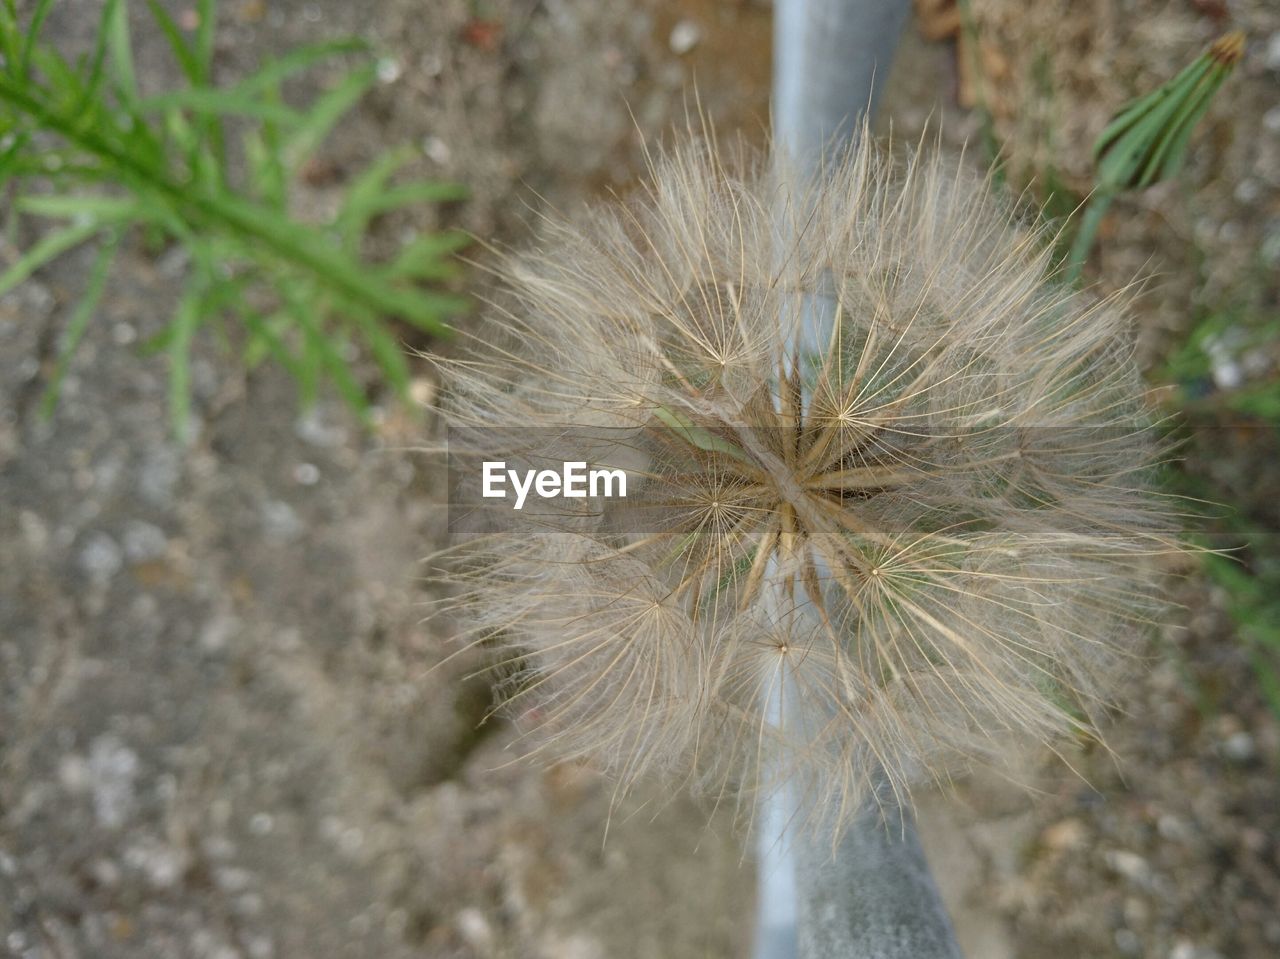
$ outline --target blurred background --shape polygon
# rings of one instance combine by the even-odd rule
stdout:
[[[23,197],[137,192],[99,153],[84,175],[56,130],[37,129],[20,84],[0,89],[3,188],[0,297],[0,955],[40,957],[672,959],[747,955],[755,877],[730,818],[652,784],[614,807],[611,786],[584,767],[526,763],[511,725],[486,718],[493,697],[474,660],[445,663],[447,624],[420,622],[432,593],[421,559],[444,542],[442,460],[428,453],[437,385],[425,360],[387,358],[384,340],[336,331],[298,354],[330,371],[332,383],[305,389],[310,367],[277,361],[270,316],[260,331],[221,300],[189,312],[188,282],[212,256],[205,292],[252,271],[218,264],[238,247],[165,238],[163,223],[116,234],[106,211],[71,210],[70,224],[112,227],[37,263],[29,257],[59,227]],[[1223,505],[1197,524],[1235,559],[1193,558],[1170,570],[1180,612],[1146,643],[1147,663],[1110,730],[1109,746],[1026,756],[1026,789],[980,775],[920,799],[923,839],[970,959],[1136,956],[1163,959],[1262,959],[1280,954],[1280,96],[1280,8],[1271,0],[919,0],[890,77],[878,127],[913,142],[927,126],[975,168],[1000,161],[1005,189],[1057,217],[1068,216],[1091,187],[1090,145],[1119,105],[1169,78],[1227,29],[1246,30],[1245,57],[1196,131],[1181,175],[1112,204],[1084,278],[1104,292],[1142,281],[1135,308],[1141,361],[1181,452],[1169,482],[1179,492]],[[353,223],[351,263],[386,262],[407,248],[441,252],[418,272],[442,296],[485,297],[487,247],[535,243],[540,216],[625,190],[644,169],[643,149],[702,112],[719,133],[763,143],[768,126],[771,4],[760,0],[234,0],[123,4],[117,20],[96,0],[11,5],[19,24],[44,20],[32,61],[45,77],[57,72],[44,47],[91,66],[103,35],[115,85],[125,29],[140,98],[182,88],[207,56],[206,89],[227,90],[303,45],[358,35],[374,52],[340,48],[279,84],[258,84],[225,110],[183,100],[190,124],[163,120],[174,143],[225,112],[231,133],[262,120],[261,136],[206,179],[274,198],[293,224]],[[418,321],[370,320],[409,350],[448,350],[426,305]],[[403,145],[396,162],[424,188],[393,206],[368,170]],[[330,91],[364,63],[372,70],[331,123],[312,123]],[[276,113],[282,129],[316,133],[288,170],[271,162]],[[136,123],[103,108],[108,137],[144,151]],[[96,124],[89,102],[52,91],[45,106]],[[298,116],[245,104],[266,89]],[[480,239],[449,267],[460,229]]]

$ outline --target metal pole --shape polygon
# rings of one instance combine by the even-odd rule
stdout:
[[[812,828],[814,810],[799,810],[795,790],[783,787],[766,800],[761,811],[759,842],[760,903],[755,959],[961,959],[954,933],[925,860],[910,813],[886,797],[870,800],[836,842],[834,822]],[[877,86],[887,75],[909,8],[909,0],[775,0],[773,124],[774,145],[803,177],[820,173],[824,153],[844,148],[856,134],[864,112],[875,109]],[[803,338],[812,343],[826,342],[821,329],[831,321],[831,304],[816,295],[805,311]]]
[[[897,806],[891,797],[882,797],[882,802],[868,801],[835,846],[831,832],[795,836],[798,903],[798,942],[800,959],[962,959],[953,931],[919,842],[911,814]]]
[[[784,151],[805,169],[815,171],[825,150],[842,147],[854,138],[863,114],[874,111],[910,8],[910,0],[774,0],[774,71],[772,120],[775,148]]]

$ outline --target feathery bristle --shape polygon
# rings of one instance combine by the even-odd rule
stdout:
[[[516,669],[509,679],[510,705],[555,756],[591,757],[624,781],[660,769],[709,788],[770,788],[779,776],[802,784],[813,805],[852,812],[880,771],[901,792],[920,776],[946,777],[970,762],[996,762],[1012,734],[1045,740],[1091,729],[1159,604],[1151,556],[1180,548],[1147,477],[1158,453],[1130,349],[1123,299],[1076,293],[1053,281],[1046,237],[1017,223],[983,181],[917,152],[895,157],[866,138],[814,187],[757,158],[730,169],[707,143],[690,143],[654,160],[649,184],[632,200],[594,209],[584,223],[553,223],[541,247],[503,262],[511,302],[502,312],[506,343],[478,346],[469,360],[443,361],[452,427],[516,430],[528,447],[606,430],[643,488],[558,528],[507,528],[461,548],[472,560],[451,574],[473,641],[495,640]],[[835,315],[825,342],[815,343],[803,317],[820,301]],[[804,704],[770,723],[765,703],[779,693]]]

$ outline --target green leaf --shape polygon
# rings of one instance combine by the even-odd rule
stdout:
[[[142,206],[137,199],[86,195],[50,195],[25,197],[18,200],[16,206],[21,211],[44,217],[84,218],[99,225],[109,223],[142,218]]]
[[[199,85],[203,82],[200,65],[195,52],[182,33],[180,29],[165,9],[155,0],[145,0],[154,20],[167,40],[178,64],[189,83],[193,86]]]
[[[18,30],[15,0],[0,0],[0,49],[7,63],[0,71],[0,182],[32,174],[53,185],[53,195],[17,196],[13,208],[25,215],[63,220],[0,274],[0,292],[10,289],[57,256],[105,229],[114,251],[125,228],[137,224],[153,247],[172,241],[192,257],[188,283],[168,327],[146,345],[168,353],[173,429],[182,434],[190,415],[190,355],[194,336],[204,324],[239,322],[247,332],[246,363],[269,357],[298,379],[303,395],[314,395],[315,383],[328,378],[351,405],[367,416],[367,399],[342,350],[349,338],[375,359],[387,384],[404,395],[410,370],[391,318],[438,335],[449,331],[445,319],[468,308],[465,297],[416,285],[452,275],[448,255],[468,242],[460,232],[419,238],[398,251],[389,265],[366,262],[358,245],[372,217],[409,204],[458,198],[465,194],[456,184],[390,181],[413,151],[384,157],[348,191],[341,220],[349,243],[344,250],[337,232],[291,218],[287,208],[291,172],[308,159],[376,79],[372,63],[341,74],[338,83],[299,111],[281,100],[280,85],[326,58],[369,49],[360,40],[339,40],[290,51],[230,88],[213,87],[215,0],[193,0],[200,23],[193,36],[179,27],[166,0],[146,0],[150,16],[189,86],[141,99],[125,0],[103,0],[93,49],[71,64],[40,32],[54,0],[30,0],[32,32]],[[115,259],[100,250],[85,299],[73,310],[64,339],[68,351],[81,341]],[[229,183],[222,120],[243,118],[249,189]],[[67,363],[60,357],[50,398],[55,396]]]
[[[38,269],[64,252],[82,243],[101,229],[101,224],[94,222],[74,224],[51,232],[43,237],[38,243],[22,256],[0,276],[0,296],[5,295]]]
[[[398,397],[402,400],[408,400],[411,375],[402,345],[387,333],[383,325],[375,318],[360,310],[352,312],[352,318],[364,339],[368,344],[383,373],[387,378]]]
[[[35,83],[28,78],[16,81],[26,88],[41,95],[48,100],[60,106],[69,106],[73,103],[83,102],[83,85],[77,70],[57,51],[48,47],[40,46],[31,50],[29,55],[32,63],[43,80],[42,84]],[[81,117],[81,123],[86,119]]]
[[[126,106],[131,105],[137,100],[138,93],[136,77],[133,61],[126,5],[117,0],[108,4],[104,17],[109,17],[109,21],[106,25],[106,39],[113,73],[117,89]]]
[[[337,293],[384,314],[397,316],[429,332],[442,335],[448,331],[443,316],[462,312],[469,306],[465,299],[456,295],[427,292],[405,287],[388,286],[369,268],[315,234],[314,228],[291,220],[281,214],[232,196],[201,197],[205,209],[222,220],[265,242],[274,253],[308,270],[317,280]]]
[[[6,70],[15,79],[19,78],[18,70],[22,60],[23,36],[18,24],[18,17],[14,0],[5,0],[0,8],[0,46],[3,50]]]
[[[463,231],[451,230],[439,233],[419,236],[404,247],[382,274],[389,280],[409,279],[426,280],[436,280],[447,279],[456,272],[452,262],[444,258],[468,246],[472,241],[471,236]]]
[[[347,53],[369,51],[368,42],[358,38],[344,38],[305,46],[293,50],[281,57],[270,60],[235,86],[236,92],[248,95],[274,91],[285,80],[294,74],[332,57]]]
[[[338,84],[323,94],[308,107],[305,120],[290,135],[283,145],[290,166],[295,170],[308,160],[344,115],[357,103],[376,80],[376,69],[370,65],[351,72]]]
[[[348,247],[353,250],[360,235],[373,215],[372,210],[390,178],[412,158],[412,151],[405,149],[389,151],[369,165],[351,184],[335,221],[338,230],[348,242]]]
[[[286,295],[286,304],[290,314],[304,335],[304,340],[315,364],[327,371],[339,393],[353,410],[367,423],[369,414],[370,404],[363,390],[356,381],[340,351],[335,347],[330,336],[320,328],[311,309],[312,305],[299,297],[296,291],[286,287],[282,290]]]
[[[178,440],[186,440],[190,413],[190,357],[193,339],[203,313],[203,296],[207,277],[199,269],[196,275],[189,281],[169,326],[166,348],[169,359],[169,398],[171,427]]]
[[[216,20],[216,0],[197,0],[197,11],[198,23],[194,46],[194,54],[198,70],[199,84],[206,85],[212,81],[212,66]]]
[[[383,191],[369,201],[363,209],[370,216],[413,204],[453,201],[465,199],[468,195],[467,189],[459,183],[423,181],[391,187]]]
[[[62,382],[69,367],[70,361],[84,334],[101,298],[119,242],[119,232],[112,232],[105,239],[94,262],[86,291],[76,306],[63,338],[53,372],[41,400],[41,413],[46,419],[52,415],[59,396]]]
[[[285,213],[287,204],[287,175],[280,160],[279,139],[278,132],[273,124],[267,122],[259,129],[247,130],[243,140],[245,156],[248,163],[253,192],[276,212]]]
[[[406,149],[389,152],[370,165],[353,183],[335,220],[335,224],[349,251],[354,252],[358,249],[358,241],[372,219],[381,213],[415,203],[425,203],[466,198],[466,188],[455,183],[421,181],[400,186],[387,186],[388,180],[413,157],[414,151]]]
[[[0,186],[4,185],[8,178],[18,172],[24,158],[23,152],[31,140],[31,135],[24,130],[13,135],[13,141],[0,156]]]
[[[52,6],[53,0],[38,0],[29,25],[28,25],[19,68],[19,76],[24,79],[29,78],[31,55],[38,41],[43,24]]]
[[[121,5],[121,0],[107,0],[100,19],[89,67],[80,101],[75,112],[79,115],[95,101],[101,83],[107,48],[108,38],[111,32],[111,25],[117,15],[117,10]]]
[[[229,92],[206,88],[197,88],[169,92],[152,97],[138,103],[137,108],[140,113],[145,113],[174,108],[189,110],[194,113],[221,116],[241,116],[270,121],[286,125],[296,125],[302,121],[301,115],[281,103],[255,99]]]
[[[241,318],[251,335],[243,354],[243,360],[247,368],[252,369],[266,356],[270,356],[282,365],[298,383],[304,397],[314,397],[314,371],[292,353],[279,334],[291,325],[288,315],[280,312],[265,318],[250,310],[241,312]]]

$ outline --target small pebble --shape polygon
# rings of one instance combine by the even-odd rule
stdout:
[[[1133,852],[1119,850],[1117,851],[1108,851],[1105,855],[1106,864],[1117,873],[1130,880],[1141,885],[1149,884],[1151,877],[1151,868],[1144,858]]]
[[[422,148],[425,155],[434,162],[442,165],[448,163],[451,157],[451,151],[447,144],[438,136],[427,136],[422,142]]]
[[[121,549],[109,535],[99,532],[90,535],[79,554],[78,561],[81,569],[96,580],[107,581],[118,572],[123,563],[123,555]]]
[[[1222,752],[1231,761],[1239,763],[1246,763],[1253,759],[1256,754],[1256,748],[1253,738],[1248,732],[1240,731],[1229,736],[1222,744]]]
[[[303,532],[303,525],[295,510],[288,503],[278,500],[268,500],[262,504],[261,511],[264,530],[267,537],[278,542],[286,542],[297,538]]]
[[[246,948],[251,959],[271,959],[275,954],[274,944],[271,939],[265,936],[250,936],[245,939]]]
[[[672,52],[678,55],[684,55],[696,47],[702,38],[702,30],[694,21],[685,19],[678,22],[672,30],[669,40],[669,45]]]
[[[132,562],[139,563],[159,558],[167,552],[168,540],[163,530],[152,524],[138,520],[132,520],[127,524],[122,538],[125,556]]]
[[[1114,941],[1118,950],[1125,955],[1138,955],[1141,950],[1141,941],[1135,932],[1126,928],[1121,928],[1114,933]]]
[[[1187,842],[1193,838],[1193,833],[1188,824],[1178,817],[1170,814],[1162,814],[1157,821],[1157,831],[1162,838],[1176,842]]]
[[[201,629],[198,641],[200,648],[207,653],[218,653],[225,649],[242,624],[239,619],[233,615],[227,614],[217,614],[208,620]]]
[[[43,552],[49,546],[50,536],[48,528],[41,518],[34,512],[27,510],[22,510],[19,514],[19,527],[25,544],[32,552],[37,553]]]
[[[431,78],[437,77],[443,72],[444,64],[442,57],[434,53],[424,53],[419,60],[419,69],[426,77]]]
[[[455,924],[460,937],[466,945],[474,951],[483,955],[492,951],[495,938],[490,923],[481,911],[473,907],[461,909],[455,919]]]
[[[431,406],[436,394],[436,387],[433,381],[425,377],[418,377],[411,382],[409,390],[410,399],[417,406],[425,408]]]
[[[1087,832],[1080,820],[1073,818],[1068,818],[1054,824],[1045,829],[1042,835],[1042,840],[1045,846],[1056,851],[1071,849],[1078,849],[1084,846],[1087,838]]]
[[[1249,205],[1255,202],[1258,198],[1261,192],[1261,188],[1258,182],[1251,178],[1243,178],[1236,186],[1234,192],[1234,197],[1241,205]]]
[[[385,57],[378,60],[376,67],[376,74],[379,81],[384,84],[391,84],[398,80],[402,73],[402,69],[398,61],[390,57]]]
[[[123,825],[132,813],[136,802],[134,786],[140,771],[140,762],[136,753],[110,734],[102,734],[91,743],[88,763],[95,816],[100,825],[107,828],[116,828]]]
[[[340,425],[329,420],[319,408],[312,408],[302,415],[295,423],[295,434],[306,443],[323,448],[333,448],[343,446],[347,441],[348,431]]]
[[[1264,60],[1268,69],[1275,71],[1280,71],[1280,31],[1272,33],[1268,41]]]
[[[238,867],[218,867],[213,872],[214,885],[221,891],[232,894],[242,892],[248,888],[252,881],[252,875],[248,870]]]

